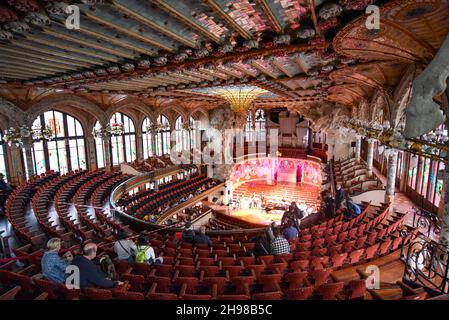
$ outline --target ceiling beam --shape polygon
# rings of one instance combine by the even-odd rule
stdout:
[[[290,77],[290,78],[294,76],[294,74],[293,74],[286,69],[283,65],[276,60],[273,60],[272,64],[276,66],[278,69],[289,77]]]
[[[130,43],[131,39],[127,38],[124,39],[112,36],[111,35],[102,33],[103,30],[99,28],[94,28],[96,25],[91,22],[87,21],[83,23],[83,27],[76,31],[91,36],[101,40],[112,44],[115,46],[120,47],[147,55],[152,56],[156,53],[156,50],[149,48],[147,49],[143,48],[141,43]],[[65,24],[59,21],[55,21],[59,26],[65,28]],[[115,36],[119,36],[118,34]]]
[[[254,61],[250,64],[254,67],[263,73],[274,79],[278,78],[275,76],[268,70],[264,67],[260,65],[255,61]]]
[[[115,49],[109,48],[101,45],[96,42],[78,38],[71,35],[59,32],[56,32],[47,27],[44,27],[44,33],[59,39],[76,43],[76,44],[95,49],[105,52],[109,54],[128,59],[134,59],[135,57],[134,55]]]
[[[60,58],[55,56],[44,54],[41,52],[37,52],[33,50],[28,50],[24,51],[23,48],[17,48],[13,45],[9,46],[0,46],[0,52],[4,53],[8,55],[21,56],[25,57],[25,59],[36,59],[48,61],[50,63],[55,63],[63,65],[66,65],[70,67],[74,67],[87,68],[91,66],[90,64],[84,63],[66,58]]]
[[[109,55],[98,53],[92,50],[87,50],[89,49],[79,47],[75,44],[69,43],[65,43],[61,41],[56,39],[52,39],[44,38],[40,35],[27,35],[25,38],[33,42],[49,46],[50,47],[54,47],[76,53],[81,54],[95,58],[100,59],[111,62],[118,62],[119,58]]]
[[[174,8],[163,0],[153,0],[152,2],[165,11],[174,16],[187,25],[193,29],[197,31],[205,37],[217,43],[220,43],[220,37],[217,36],[208,30],[204,27],[195,22],[193,19],[181,13],[181,12]]]
[[[218,4],[213,0],[204,0],[214,11],[215,12],[237,31],[241,36],[247,40],[251,39],[253,37],[252,36],[249,32],[244,29],[234,20],[223,10],[221,8],[219,4]]]
[[[8,57],[8,58],[2,61],[3,62],[7,64],[9,66],[23,67],[30,70],[43,71],[49,73],[62,73],[67,72],[67,70],[56,67],[43,66],[35,64],[29,62],[27,63],[22,62],[24,61],[18,61],[13,59],[15,58]]]
[[[264,13],[267,17],[271,25],[271,26],[276,33],[281,33],[282,31],[282,27],[274,14],[271,9],[267,1],[265,0],[255,0],[255,1],[261,8]]]
[[[165,50],[169,52],[174,52],[173,48],[165,45],[160,42],[155,40],[136,33],[132,31],[124,26],[117,24],[114,23],[106,19],[98,17],[99,16],[94,15],[89,12],[85,12],[86,16],[90,19],[98,23],[103,24],[107,26],[128,36],[132,37],[141,41],[157,47],[161,49]]]
[[[298,66],[300,70],[302,70],[306,75],[310,74],[308,72],[308,70],[305,66],[301,58],[302,57],[297,56],[294,60]]]
[[[13,56],[3,53],[0,50],[0,58],[5,60],[3,61],[11,61],[20,62],[21,64],[25,64],[27,65],[31,63],[31,65],[35,65],[45,67],[56,67],[63,70],[67,71],[76,70],[76,67],[58,64],[59,63],[44,61],[45,60],[32,59],[18,55]]]
[[[147,17],[142,14],[144,12],[138,13],[131,9],[123,5],[115,0],[112,0],[114,6],[120,11],[136,20],[144,24],[149,26],[153,29],[173,39],[174,40],[192,48],[196,48],[196,43],[193,41],[187,39],[168,29],[161,26],[153,21]]]
[[[73,60],[77,60],[91,64],[102,65],[104,64],[104,62],[98,61],[92,59],[87,57],[85,58],[81,56],[73,55],[69,53],[55,49],[41,46],[37,46],[32,44],[27,41],[18,41],[14,42],[15,46],[40,52],[61,57],[64,58],[68,58]]]
[[[321,33],[320,29],[318,25],[318,21],[315,9],[315,1],[313,0],[309,0],[309,8],[311,12],[312,19],[316,33],[317,35],[321,35]]]

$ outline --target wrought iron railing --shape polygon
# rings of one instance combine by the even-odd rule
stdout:
[[[437,294],[449,294],[449,281],[448,277],[449,267],[449,247],[441,244],[420,233],[408,246],[402,246],[401,258],[405,264],[405,268],[403,278],[403,282],[412,285],[423,287],[428,291]]]
[[[434,238],[439,236],[441,228],[441,223],[437,215],[431,212],[425,210],[421,208],[417,208],[413,207],[413,227],[417,228],[421,233],[426,235],[429,238]]]

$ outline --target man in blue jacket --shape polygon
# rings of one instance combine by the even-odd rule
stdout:
[[[79,268],[80,278],[80,288],[114,288],[118,286],[124,284],[119,281],[114,281],[106,279],[106,277],[92,261],[96,257],[97,249],[97,245],[94,243],[89,243],[84,246],[83,251],[83,255],[79,255],[74,258],[72,264]]]

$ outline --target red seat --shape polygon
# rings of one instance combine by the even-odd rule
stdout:
[[[291,289],[303,287],[306,282],[307,276],[308,276],[308,272],[304,271],[302,272],[295,272],[287,273],[285,276],[285,280],[289,283],[289,287],[287,288]]]
[[[114,292],[114,298],[120,300],[144,300],[145,298],[143,294],[139,292],[128,292],[116,291],[118,292]]]
[[[358,263],[360,260],[360,259],[364,252],[364,249],[361,249],[353,251],[349,254],[349,262],[352,264]]]
[[[221,295],[217,296],[217,300],[223,301],[228,300],[248,300],[250,299],[250,297],[246,295],[242,294],[233,294],[235,295],[230,294],[228,295]]]
[[[200,265],[199,269],[201,277],[205,276],[206,277],[212,277],[216,276],[219,271],[219,267],[217,266],[202,266]]]
[[[178,265],[176,268],[178,276],[183,277],[195,277],[196,275],[196,267],[193,265]]]
[[[132,291],[139,292],[143,292],[144,290],[144,276],[140,275],[130,274],[125,274],[121,275],[121,280],[124,281],[128,281],[130,285],[130,290]]]
[[[336,295],[344,288],[344,283],[342,282],[338,282],[336,283],[327,283],[323,284],[318,287],[318,291],[320,294],[323,300],[334,300],[336,299]]]
[[[245,294],[249,296],[250,288],[254,283],[256,279],[252,276],[238,276],[236,277],[231,278],[231,282],[235,287],[235,294]]]
[[[345,252],[340,254],[337,253],[332,255],[331,259],[332,261],[332,267],[335,269],[342,266],[344,263],[348,255],[349,254]]]
[[[308,300],[312,295],[314,291],[314,288],[310,286],[309,287],[292,289],[287,289],[286,294],[286,299],[289,300]]]
[[[309,260],[292,260],[290,264],[290,268],[294,271],[307,271],[309,268]]]
[[[314,286],[317,287],[327,282],[331,273],[332,273],[333,269],[331,268],[326,268],[328,269],[316,270],[312,270],[310,273],[310,274],[314,281]]]
[[[349,290],[348,297],[350,299],[355,299],[364,298],[367,288],[365,280],[353,280],[348,283],[348,292]]]
[[[263,287],[262,289],[264,293],[265,292],[279,291],[281,290],[279,284],[282,278],[282,274],[276,273],[272,274],[261,274],[259,280]]]
[[[47,280],[37,278],[33,278],[33,281],[37,288],[38,287],[41,292],[43,292],[47,293],[47,300],[52,300],[57,298],[57,294],[56,291],[58,287],[59,286],[55,283]]]
[[[88,299],[95,300],[111,300],[113,296],[112,297],[112,293],[110,290],[100,289],[91,288],[87,288],[83,290]]]
[[[252,295],[252,300],[281,300],[282,298],[282,292],[280,291],[276,291],[274,292],[270,292],[256,293]]]

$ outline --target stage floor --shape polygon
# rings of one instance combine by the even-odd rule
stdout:
[[[265,225],[269,226],[273,221],[277,224],[280,225],[281,220],[283,215],[283,211],[279,210],[273,210],[269,212],[262,209],[239,209],[232,211],[230,211],[230,215],[250,223]]]
[[[284,210],[274,210],[266,211],[261,208],[260,197],[263,191],[266,205],[270,203],[279,204],[283,204],[287,206],[294,201],[298,204],[306,204],[309,209],[309,213],[315,212],[319,209],[320,197],[319,199],[320,189],[321,188],[307,184],[296,185],[295,183],[279,182],[274,185],[269,185],[263,182],[248,182],[239,186],[233,192],[233,199],[234,205],[238,199],[241,207],[230,209],[226,212],[232,216],[250,223],[265,225],[269,225],[273,220],[276,224],[280,224]],[[258,200],[258,208],[249,208],[250,199],[254,192],[257,203]]]

